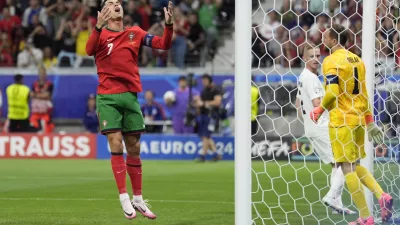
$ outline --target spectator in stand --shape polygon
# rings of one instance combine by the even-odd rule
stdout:
[[[137,6],[134,0],[129,0],[126,7],[124,8],[126,9],[124,13],[125,16],[130,16],[133,21],[133,25],[142,27],[142,16],[139,12],[137,8]]]
[[[298,25],[297,22],[297,16],[294,12],[294,6],[295,1],[287,0],[283,0],[283,3],[281,8],[282,20],[282,24],[285,28],[289,30],[293,28],[294,26]]]
[[[206,32],[207,36],[207,44],[209,48],[213,47],[215,41],[218,34],[215,21],[217,17],[218,8],[219,8],[221,4],[221,0],[203,0],[203,3],[198,13],[199,18],[199,22],[203,28]]]
[[[255,45],[258,45],[255,47],[256,52],[254,52],[257,56],[261,58],[260,60],[256,57],[253,58],[253,65],[258,66],[258,62],[262,66],[269,66],[273,65],[275,57],[279,56],[275,46],[279,45],[274,37],[282,36],[278,33],[280,25],[278,14],[274,9],[269,9],[267,15],[268,15],[267,20],[261,25],[257,27],[254,34],[253,39],[257,39]],[[275,36],[273,35],[275,31]]]
[[[163,50],[159,49],[154,49],[143,47],[142,48],[143,53],[141,55],[141,65],[146,66],[150,64],[154,65],[158,67],[166,67],[167,65],[168,55],[168,51]],[[152,27],[147,32],[158,36],[162,36],[164,29],[165,23],[164,21],[160,21],[152,25]],[[152,63],[151,62],[152,58],[156,62]]]
[[[20,4],[16,4],[14,0],[6,0],[6,6],[5,4],[4,8],[8,8],[11,16],[17,16],[19,19],[22,15],[22,11],[20,7]]]
[[[398,18],[395,20],[396,28],[397,28],[396,31],[397,31],[395,35],[394,36],[393,41],[394,45],[395,57],[396,68],[397,70],[400,66],[400,18]]]
[[[309,34],[314,41],[316,41],[321,40],[322,34],[326,29],[326,28],[328,25],[328,16],[325,14],[320,14],[316,19],[316,23],[315,23],[310,27]]]
[[[146,124],[146,132],[151,133],[162,133],[163,131],[163,126],[161,125],[147,125],[148,124],[155,121],[162,121],[166,120],[166,118],[163,107],[162,105],[154,101],[154,94],[152,91],[148,90],[145,93],[145,97],[146,103],[141,106],[141,108],[144,118]]]
[[[362,20],[361,14],[362,15],[363,15],[363,11],[361,2],[357,0],[347,0],[347,6],[346,15],[350,21],[353,21]]]
[[[327,11],[328,4],[327,3],[325,0],[309,0],[308,3],[308,8],[309,12],[310,12],[315,16],[319,14]]]
[[[267,65],[268,60],[272,63],[272,59],[265,54],[266,52],[266,45],[262,39],[260,38],[261,36],[258,32],[259,30],[257,26],[257,24],[252,24],[253,29],[252,30],[252,42],[251,40],[252,46],[252,67],[268,67],[268,63]]]
[[[123,22],[124,26],[129,27],[134,26],[134,24],[131,16],[129,15],[124,15]]]
[[[18,26],[13,30],[12,35],[12,39],[13,43],[12,44],[12,48],[11,52],[15,61],[16,61],[18,53],[24,49],[25,45],[25,38],[24,29],[22,26]]]
[[[71,20],[74,21],[82,14],[85,9],[84,5],[82,4],[81,0],[72,0],[67,2],[68,12],[69,15]]]
[[[76,51],[75,51],[78,56],[87,56],[86,50],[86,44],[89,38],[89,36],[93,29],[91,21],[85,18],[84,19],[84,14],[83,12],[79,18],[75,21],[75,27],[72,28],[72,36],[77,38],[76,39]]]
[[[194,99],[199,97],[199,93],[196,89],[192,89],[192,97],[191,101],[189,97],[190,93],[190,90],[188,86],[187,80],[185,76],[181,76],[178,81],[178,88],[174,90],[175,96],[175,102],[167,100],[166,104],[171,108],[172,114],[173,129],[175,134],[186,134],[194,132],[194,127],[185,125],[184,123],[189,104],[193,104],[192,103]]]
[[[45,8],[40,5],[40,1],[38,0],[30,0],[29,3],[30,6],[24,11],[22,23],[24,27],[27,27],[32,24],[32,19],[33,15],[38,15],[38,16],[40,23],[41,23],[46,26],[47,24],[47,16]]]
[[[52,68],[57,66],[58,62],[57,57],[54,56],[51,47],[45,47],[43,53],[43,64],[47,71],[48,70]]]
[[[0,31],[0,67],[10,67],[14,66],[14,62],[13,58],[11,54],[11,40],[9,39],[9,35],[5,32],[1,33]]]
[[[382,20],[382,24],[380,28],[377,33],[377,37],[380,42],[380,53],[383,53],[382,57],[383,56],[393,56],[394,50],[393,46],[394,47],[393,43],[394,39],[395,36],[398,31],[396,31],[393,22],[394,21],[390,18],[386,17]]]
[[[192,6],[192,0],[183,0],[181,1],[180,1],[179,5],[178,5],[180,9],[181,9],[184,14],[194,13],[192,11],[191,4]]]
[[[258,32],[261,36],[266,42],[272,39],[273,39],[273,34],[274,30],[278,28],[280,25],[280,24],[277,12],[273,9],[270,9],[267,13],[268,18],[267,19],[262,25],[258,27]]]
[[[45,27],[44,26],[40,24],[29,34],[28,38],[33,40],[33,43],[35,47],[40,49],[42,50],[46,47],[52,46],[53,42],[52,38],[50,36],[47,32]]]
[[[94,94],[90,94],[87,103],[87,109],[84,116],[83,121],[85,128],[86,132],[91,133],[98,133],[99,131],[99,123],[97,114],[96,109],[96,97]]]
[[[62,19],[66,19],[69,15],[64,0],[56,0],[58,1],[54,4],[46,8],[46,11],[49,17],[49,21],[50,19],[52,22],[52,31],[55,31],[51,33],[55,33],[60,27]]]
[[[3,18],[2,19],[0,22],[0,30],[4,31],[5,32],[11,37],[13,29],[17,26],[21,24],[21,21],[19,17],[11,14],[10,11],[11,10],[7,7],[4,7],[2,11]]]
[[[299,57],[299,53],[303,52],[304,45],[306,38],[306,34],[309,28],[308,25],[304,24],[301,29],[299,28],[296,30],[298,31],[294,37],[291,37],[294,42],[294,47],[293,45],[290,51],[291,51],[291,55],[297,58],[294,60],[295,61],[293,66],[301,67],[301,58]]]
[[[39,17],[36,13],[35,15],[32,15],[31,24],[30,24],[26,27],[24,27],[26,35],[27,34],[31,34],[38,26],[42,25],[42,24],[39,19]]]
[[[187,48],[187,44],[186,37],[189,33],[190,26],[189,23],[186,18],[182,13],[179,7],[174,7],[174,32],[171,51],[172,53],[173,63],[176,67],[181,68],[185,66],[184,62],[185,60],[185,56]]]
[[[322,43],[322,35],[323,33],[329,25],[329,21],[328,23],[329,18],[326,14],[322,14],[317,17],[317,20],[310,28],[308,37],[310,38],[311,42],[317,46],[320,46],[321,56],[321,60],[322,62],[324,58],[329,55],[329,52]]]
[[[29,41],[25,43],[25,48],[18,54],[17,61],[17,66],[23,68],[28,68],[32,69],[33,68],[37,68],[42,62],[43,56],[43,52],[39,49],[35,48],[31,40],[29,40]]]
[[[146,31],[151,27],[150,21],[150,17],[152,14],[152,8],[149,4],[148,0],[140,0],[140,5],[138,9],[138,11],[142,17],[141,22],[142,27],[141,28]]]
[[[97,18],[98,7],[98,3],[101,3],[97,0],[83,0],[82,2],[88,6],[89,8],[89,16],[92,17]]]
[[[14,64],[13,58],[9,51],[2,49],[1,45],[0,48],[0,67],[13,67],[14,65]]]
[[[67,20],[63,19],[57,32],[55,38],[54,46],[55,50],[54,51],[57,56],[61,51],[62,51],[70,53],[74,53],[76,50],[76,40],[74,35],[73,37],[73,23],[71,20]]]
[[[32,100],[31,103],[32,113],[30,119],[31,125],[42,132],[48,133],[52,132],[54,128],[54,124],[52,122],[52,111],[53,107],[52,102],[52,96],[54,87],[52,82],[47,79],[46,69],[44,67],[40,67],[38,71],[39,73],[39,79],[33,83],[30,96]]]
[[[206,35],[204,30],[198,21],[198,17],[196,13],[191,13],[189,16],[190,29],[189,31],[187,43],[188,47],[188,54],[191,56],[187,58],[191,59],[188,63],[194,66],[204,66],[205,61],[204,50],[203,52],[205,41],[206,43]]]

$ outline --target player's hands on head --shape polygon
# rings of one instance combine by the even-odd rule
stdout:
[[[168,9],[165,7],[164,6],[165,20],[166,24],[168,24],[168,25],[172,24],[173,10],[173,6],[171,1],[169,1],[168,5]]]
[[[98,28],[102,28],[107,22],[111,17],[111,11],[110,7],[106,6],[100,11],[102,12],[98,12],[97,21],[96,27]]]
[[[368,140],[371,141],[372,141],[377,144],[383,144],[383,135],[384,135],[382,130],[375,124],[377,123],[372,122],[367,124]]]

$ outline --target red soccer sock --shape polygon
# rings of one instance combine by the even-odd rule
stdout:
[[[126,193],[126,165],[125,165],[123,153],[111,153],[111,164],[116,183],[120,194]]]
[[[127,166],[127,171],[130,177],[133,193],[133,195],[137,196],[138,195],[142,195],[142,166],[141,159],[139,158],[135,158],[128,155],[127,158],[126,162]]]

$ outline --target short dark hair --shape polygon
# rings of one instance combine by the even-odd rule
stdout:
[[[212,77],[208,74],[205,74],[200,78],[204,79],[208,79],[211,84],[213,81]]]
[[[332,39],[336,39],[340,45],[345,46],[346,43],[348,39],[348,31],[342,26],[338,24],[333,24],[333,25],[329,31],[329,35]]]
[[[186,76],[180,76],[178,79],[178,81],[187,81],[187,80]]]
[[[14,77],[14,81],[17,83],[21,83],[23,79],[23,75],[19,74],[16,74]]]

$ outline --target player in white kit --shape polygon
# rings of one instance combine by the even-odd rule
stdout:
[[[329,121],[329,112],[326,110],[321,116],[316,125],[308,116],[315,107],[319,106],[324,95],[324,89],[318,77],[318,69],[320,64],[319,60],[320,56],[320,49],[314,45],[306,44],[303,53],[303,59],[306,65],[299,78],[297,98],[296,99],[296,106],[299,119],[303,118],[304,127],[306,136],[309,140],[315,152],[323,163],[332,165],[331,179],[330,189],[324,198],[322,199],[323,203],[332,208],[334,214],[355,214],[357,213],[343,206],[342,200],[342,196],[344,181],[344,176],[340,167],[337,168],[334,161],[329,135],[329,131],[328,127]]]

